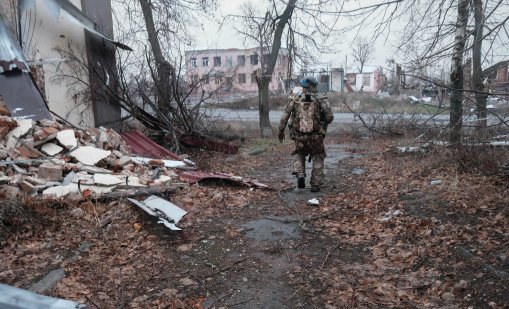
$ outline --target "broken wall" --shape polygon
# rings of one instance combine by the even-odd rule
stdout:
[[[67,14],[51,8],[46,5],[46,1],[40,0],[35,0],[35,6],[22,13],[22,46],[28,61],[51,60],[62,58],[56,48],[66,49],[68,45],[77,51],[84,54],[86,59],[86,45],[84,29],[72,22]],[[84,84],[76,83],[71,87],[64,82],[57,79],[64,74],[72,74],[72,70],[68,63],[57,61],[43,63],[44,78],[46,95],[49,107],[52,111],[74,124],[89,127],[94,127],[94,116],[91,102],[81,102],[80,97],[74,96],[75,92],[82,92],[87,89]],[[89,83],[89,75],[83,73],[80,77],[85,83]],[[74,5],[81,9],[81,0],[70,0]]]

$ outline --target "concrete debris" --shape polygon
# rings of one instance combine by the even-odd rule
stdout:
[[[35,308],[58,309],[71,309],[88,308],[87,306],[73,301],[55,298],[38,294],[33,292],[7,285],[0,284],[0,308],[20,309]]]
[[[147,195],[168,191],[181,180],[191,183],[207,178],[224,179],[259,187],[268,187],[253,180],[227,174],[190,171],[197,168],[193,162],[170,152],[156,144],[160,153],[166,153],[165,157],[152,158],[133,156],[127,141],[112,129],[100,128],[77,129],[56,121],[44,119],[36,121],[11,117],[8,108],[0,116],[0,195],[10,198],[19,198],[26,196],[45,198],[66,198],[77,200],[88,198],[97,199],[141,196],[143,192],[151,192]],[[152,198],[139,203],[144,210],[156,216],[169,228],[179,230],[175,225],[185,212],[169,202]],[[138,131],[137,138],[149,139]],[[145,141],[144,146],[153,148],[153,145]]]
[[[117,177],[109,174],[94,174],[93,178],[94,182],[94,184],[102,186],[110,186],[117,185],[123,183],[123,181]]]
[[[81,146],[76,149],[69,154],[83,164],[92,166],[96,164],[100,161],[108,157],[111,153],[111,151],[104,150],[91,146]]]
[[[46,143],[48,144],[44,144],[41,148],[41,152],[51,157],[56,155],[62,152],[63,148],[53,143]]]
[[[78,200],[91,194],[96,197],[116,191],[150,188],[154,186],[167,187],[172,183],[178,182],[178,175],[169,168],[188,165],[183,161],[144,158],[134,161],[129,148],[120,135],[111,129],[102,128],[77,129],[68,127],[54,120],[42,120],[34,121],[10,117],[8,109],[0,114],[0,193],[13,198],[31,195],[46,198],[59,198],[72,196]]]
[[[65,270],[62,268],[58,269],[57,269],[50,272],[39,281],[33,285],[30,289],[30,291],[37,293],[44,293],[50,290],[60,281],[64,278],[65,274]]]
[[[313,198],[313,199],[308,200],[307,204],[313,206],[319,206],[319,204],[320,204],[318,199],[317,198]]]
[[[66,130],[64,130],[57,133],[56,138],[65,148],[70,149],[74,148],[78,146],[78,140],[76,139],[74,130],[70,129]]]
[[[159,218],[158,223],[162,223],[167,227],[172,230],[182,230],[175,225],[182,219],[182,217],[188,213],[174,204],[164,199],[158,197],[154,195],[150,196],[142,202],[135,199],[129,198],[127,199],[134,204],[142,209],[149,214],[158,218]]]

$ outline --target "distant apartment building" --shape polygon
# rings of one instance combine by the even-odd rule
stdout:
[[[187,66],[186,71],[186,80],[189,85],[199,83],[199,87],[195,90],[200,91],[226,93],[254,93],[258,91],[256,80],[256,74],[260,74],[262,65],[267,63],[269,58],[269,52],[266,48],[262,53],[260,48],[251,48],[247,49],[224,49],[192,50],[184,52]],[[283,90],[285,84],[284,82],[287,77],[289,57],[287,49],[281,49],[279,53],[275,68],[269,86],[270,91],[277,92]]]

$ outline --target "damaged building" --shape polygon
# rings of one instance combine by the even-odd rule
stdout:
[[[120,108],[110,90],[116,88],[115,81],[116,72],[115,59],[115,48],[122,45],[113,41],[113,27],[111,5],[110,1],[98,0],[14,0],[0,2],[0,96],[15,117],[30,118],[34,120],[51,118],[49,114],[77,126],[88,127],[114,127],[119,125]]]

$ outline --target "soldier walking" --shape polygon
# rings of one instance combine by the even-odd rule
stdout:
[[[290,137],[295,143],[295,149],[291,154],[295,156],[293,164],[293,170],[292,174],[297,177],[298,188],[305,188],[305,165],[306,157],[309,156],[309,160],[313,162],[310,182],[311,188],[311,192],[318,192],[323,182],[324,176],[324,159],[326,155],[323,141],[327,127],[333,120],[333,114],[326,98],[320,98],[316,95],[318,83],[315,77],[306,77],[300,80],[300,84],[302,88],[302,93],[293,93],[281,117],[280,121],[278,138],[281,143],[285,137],[285,129],[290,118],[291,120],[289,125]]]

